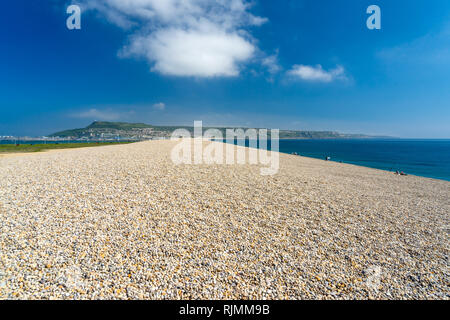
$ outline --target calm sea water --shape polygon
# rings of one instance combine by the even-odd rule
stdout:
[[[314,140],[280,140],[279,145],[280,152],[289,153],[296,152],[303,156],[322,159],[328,156],[334,161],[340,161],[357,165],[391,171],[399,170],[409,174],[450,181],[450,140],[410,140],[404,139],[400,140],[348,139],[334,139]],[[61,143],[70,143],[70,141],[58,142]],[[0,144],[6,142],[0,140]],[[31,143],[22,141],[19,143]]]
[[[390,171],[403,171],[408,174],[421,176],[450,181],[450,140],[408,140],[404,139],[400,140],[346,139],[328,139],[326,140],[280,140],[279,145],[280,152],[289,153],[296,152],[300,155],[308,157],[323,159],[328,156],[334,161],[340,161],[347,163]]]

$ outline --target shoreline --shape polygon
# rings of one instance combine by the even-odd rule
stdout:
[[[109,146],[126,144],[139,143],[151,141],[171,141],[169,140],[147,140],[145,141],[132,142],[122,143],[107,143],[103,145],[82,146],[78,148],[60,148],[44,150],[37,151],[31,152],[14,152],[8,153],[4,152],[0,152],[0,159],[5,158],[25,155],[26,156],[30,155],[61,151],[68,150],[73,150],[87,148],[96,148]],[[390,173],[395,175],[395,172],[387,169],[378,168],[374,166],[367,166],[355,163],[347,162],[349,160],[333,160],[333,158],[330,160],[324,160],[323,158],[299,154],[295,155],[289,152],[278,151],[280,154],[284,154],[293,156],[330,162],[355,166],[364,168],[377,170]],[[404,177],[410,176],[441,181],[450,182],[450,179],[432,177],[406,172],[405,171],[406,175]],[[282,140],[340,140],[338,139],[279,139]],[[221,142],[207,139],[204,139],[204,141],[208,141]],[[446,141],[446,139],[431,139],[434,140],[442,140]],[[354,139],[342,139],[345,140],[356,140]],[[226,143],[224,140],[222,143]],[[251,148],[246,146],[245,148]],[[361,140],[366,140],[365,138]]]
[[[0,152],[0,159],[3,158],[13,157],[25,155],[26,156],[47,153],[69,150],[74,150],[88,148],[94,148],[105,147],[115,145],[130,144],[146,142],[151,141],[171,141],[169,140],[148,140],[144,141],[121,143],[114,143],[101,145],[83,146],[76,148],[59,148],[53,149],[43,150],[32,152],[14,152],[8,153],[4,152]],[[349,160],[337,160],[330,159],[332,160],[324,160],[323,158],[317,157],[298,154],[299,155],[295,155],[289,152],[278,151],[281,154],[290,155],[292,156],[318,160],[335,163],[342,164],[350,165],[358,167],[377,170],[390,173],[395,175],[395,171],[379,168],[372,166],[367,166],[349,162],[345,162]],[[441,181],[450,182],[450,179],[441,178],[419,175],[412,173],[406,172],[405,171],[406,175],[401,177],[411,176],[415,177],[428,179]],[[340,140],[338,139],[299,139],[284,139],[287,140]],[[203,141],[212,141],[216,142],[227,143],[224,141],[217,141],[206,139]],[[446,141],[446,139],[430,139],[433,140],[442,140]],[[251,148],[246,146],[245,148]],[[350,140],[348,139],[342,139],[345,140]]]
[[[385,169],[374,166],[369,166],[356,163],[351,163],[350,160],[333,160],[333,158],[326,160],[322,157],[316,156],[311,156],[300,154],[295,155],[291,152],[285,151],[279,151],[280,153],[299,157],[303,157],[311,159],[334,162],[335,163],[346,164],[365,168],[378,170],[395,174],[394,170]],[[416,174],[415,173],[405,172],[407,176],[411,176],[423,178],[436,180],[450,182],[450,178],[444,178],[434,177]],[[291,139],[294,140],[350,140],[367,140],[365,139]],[[447,141],[447,139],[429,139],[435,141]],[[416,138],[411,140],[416,141]],[[223,141],[224,144],[228,142]],[[251,147],[246,146],[247,149]],[[291,140],[290,138],[285,140]],[[396,165],[392,165],[393,168]],[[282,138],[278,140],[283,140]],[[220,142],[219,140],[215,142]],[[233,144],[236,145],[236,143]],[[398,140],[401,141],[403,140]],[[398,170],[401,171],[403,170]]]

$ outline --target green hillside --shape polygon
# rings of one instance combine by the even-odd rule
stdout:
[[[136,123],[116,122],[106,122],[96,121],[85,128],[89,129],[104,128],[120,130],[126,130],[136,128],[151,128],[154,126],[142,123]]]

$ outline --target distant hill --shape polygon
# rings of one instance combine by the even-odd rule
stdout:
[[[111,122],[96,121],[84,128],[66,130],[54,133],[49,136],[56,137],[78,139],[114,139],[118,137],[125,139],[140,140],[164,137],[170,137],[172,133],[175,129],[182,128],[186,129],[193,134],[193,127],[185,126],[157,126],[141,123]],[[331,131],[308,131],[286,130],[280,130],[280,139],[327,139],[350,138],[373,138],[370,136],[359,134],[343,134]],[[225,132],[226,128],[219,128],[225,137]],[[209,129],[208,127],[203,127],[203,131]],[[267,134],[270,136],[270,129]],[[241,127],[245,130],[247,128]]]
[[[118,131],[130,131],[135,129],[139,129],[139,130],[147,128],[153,128],[153,126],[142,123],[137,123],[115,122],[105,122],[95,121],[88,126],[84,128],[64,130],[50,135],[52,137],[69,137],[80,138],[90,136],[93,134],[110,133],[114,133]]]

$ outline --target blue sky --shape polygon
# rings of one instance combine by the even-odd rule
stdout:
[[[241,126],[307,130],[333,130],[349,133],[360,133],[422,138],[450,138],[450,2],[446,0],[353,0],[313,0],[279,1],[255,0],[250,3],[243,0],[190,0],[181,2],[177,0],[131,0],[125,3],[119,0],[41,1],[16,0],[3,3],[0,12],[0,135],[42,135],[73,127],[84,127],[94,120],[141,122],[156,124],[187,125],[198,119],[210,126]],[[82,9],[81,30],[68,30],[66,26],[66,7],[72,3],[78,3]],[[373,3],[381,7],[381,30],[368,30],[366,8]]]

